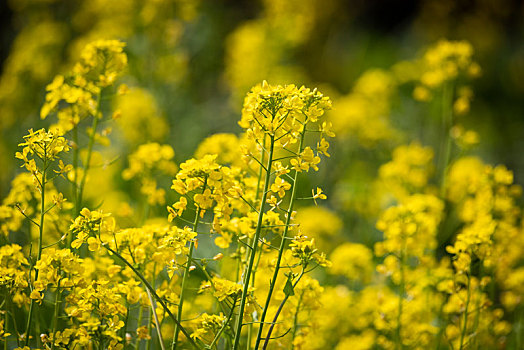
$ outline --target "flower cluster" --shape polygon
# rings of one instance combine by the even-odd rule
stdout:
[[[129,167],[122,172],[122,177],[127,180],[138,177],[141,183],[141,193],[147,197],[149,204],[165,204],[165,190],[158,188],[155,174],[159,174],[170,176],[174,176],[177,169],[176,164],[173,162],[174,154],[173,148],[168,145],[161,145],[157,143],[148,143],[139,146],[137,150],[129,156]]]
[[[289,246],[291,250],[293,256],[300,260],[301,264],[306,265],[310,262],[313,261],[322,266],[327,267],[331,266],[331,262],[327,260],[325,254],[319,252],[315,245],[314,239],[310,239],[306,236],[302,235],[298,235],[293,238]]]
[[[411,194],[420,193],[426,189],[433,173],[433,150],[429,147],[424,147],[417,143],[413,143],[409,145],[401,145],[393,150],[392,160],[380,166],[378,174],[379,180],[396,199],[401,200]]]
[[[241,296],[242,292],[242,286],[234,282],[218,277],[214,277],[211,281],[203,282],[200,288],[200,292],[211,289],[213,290],[213,294],[217,299],[219,301],[223,301],[227,298],[237,299]]]
[[[449,81],[455,80],[461,74],[465,74],[471,77],[477,77],[481,71],[480,67],[477,63],[473,61],[473,48],[471,44],[465,41],[450,41],[442,40],[428,49],[417,64],[419,71],[419,79],[420,83],[413,92],[415,98],[422,101],[431,99],[432,95],[431,91]],[[469,100],[471,97],[463,94],[456,102],[457,107],[466,104],[469,106]],[[465,107],[459,107],[460,110]]]
[[[38,272],[38,278],[34,283],[33,289],[30,295],[30,299],[34,299],[41,303],[43,299],[45,290],[51,287],[56,288],[71,288],[78,284],[82,284],[83,266],[83,261],[74,254],[68,249],[58,250],[51,248],[45,251],[35,265],[35,268]]]
[[[323,95],[316,89],[312,90],[305,87],[298,88],[294,85],[277,86],[269,85],[265,80],[261,85],[257,85],[246,96],[239,125],[245,129],[249,140],[263,146],[268,144],[267,138],[274,140],[276,146],[284,151],[290,147],[287,155],[295,153],[297,157],[289,157],[294,168],[298,171],[307,171],[311,168],[318,170],[317,165],[320,161],[320,157],[316,156],[311,148],[303,146],[300,141],[307,130],[307,126],[311,124],[321,124],[316,128],[320,133],[320,140],[321,150],[326,151],[329,146],[325,138],[334,136],[329,122],[322,121],[325,111],[331,108],[331,100]],[[292,151],[294,145],[298,154]]]
[[[398,133],[390,121],[389,116],[394,95],[398,83],[392,73],[384,70],[376,69],[372,69],[363,73],[361,77],[356,81],[352,91],[336,100],[335,101],[337,108],[330,113],[329,118],[333,123],[334,130],[343,137],[356,137],[361,144],[366,147],[371,147],[382,141],[394,139]]]
[[[123,72],[127,65],[127,56],[123,51],[124,43],[116,40],[100,40],[87,45],[81,53],[79,62],[75,65],[71,74],[64,76],[59,74],[47,88],[46,101],[41,110],[40,115],[43,120],[52,112],[56,112],[59,120],[58,126],[64,131],[70,130],[79,123],[81,119],[90,116],[99,118],[98,112],[100,101],[101,90],[106,87],[112,85]]]
[[[19,245],[11,244],[13,245],[5,245],[0,248],[0,289],[6,289],[12,299],[13,302],[20,306],[26,301],[27,297],[24,293],[24,291],[28,286],[28,273],[27,268],[28,262]]]
[[[182,163],[171,188],[181,195],[186,196],[190,193],[198,192],[193,195],[192,199],[197,207],[201,210],[201,215],[214,206],[217,207],[216,211],[228,216],[231,212],[228,210],[229,202],[229,198],[233,198],[237,197],[241,194],[241,190],[235,178],[235,173],[229,168],[220,166],[215,160],[216,156],[212,155],[205,155],[201,160],[192,159]],[[187,198],[182,196],[180,201],[174,204],[172,209],[168,209],[173,218],[182,214],[187,204]]]
[[[407,198],[402,204],[388,208],[382,215],[377,224],[377,228],[384,232],[384,241],[380,242],[375,245],[375,250],[378,255],[392,254],[392,257],[400,259],[407,259],[406,253],[413,256],[422,256],[426,254],[427,249],[435,249],[436,241],[435,237],[439,223],[442,217],[443,205],[441,200],[434,196],[418,194]]]
[[[36,177],[39,172],[35,159],[40,160],[43,164],[42,168],[47,168],[47,164],[57,159],[59,154],[62,152],[67,152],[70,148],[68,141],[57,131],[47,131],[44,129],[37,130],[36,132],[30,129],[28,135],[24,136],[24,142],[18,145],[22,147],[22,152],[17,152],[15,157],[24,161],[24,167]],[[70,167],[66,167],[63,163],[60,163],[60,173],[67,172]]]
[[[6,347],[60,349],[73,348],[122,350],[128,348],[217,349],[348,349],[509,348],[517,345],[524,290],[521,188],[514,184],[514,174],[504,166],[491,166],[466,154],[475,140],[452,116],[467,113],[474,94],[468,87],[457,85],[465,75],[479,74],[469,43],[442,41],[419,58],[384,70],[371,69],[358,79],[350,93],[340,98],[340,108],[329,115],[331,100],[316,89],[263,82],[250,90],[244,101],[240,123],[242,134],[211,134],[197,147],[193,157],[176,166],[174,146],[166,143],[163,114],[153,94],[139,88],[121,86],[115,96],[105,94],[125,70],[127,59],[120,41],[104,40],[88,44],[70,74],[59,75],[49,86],[41,117],[57,112],[59,128],[29,132],[16,155],[29,171],[14,178],[11,189],[0,204],[0,339]],[[400,87],[414,82],[416,96],[443,94],[440,125],[445,139],[436,147],[432,139],[418,142],[396,128],[390,114],[413,90]],[[312,12],[312,0],[307,0],[293,13],[297,3],[266,0],[267,18],[253,21],[245,32],[288,28],[283,46],[299,44],[309,31],[306,13]],[[146,2],[140,21],[162,19],[157,2]],[[321,170],[322,159],[332,155],[337,165]],[[416,102],[409,106],[425,112],[430,105]],[[140,190],[134,188],[122,179],[139,181]],[[332,145],[333,129],[343,136]],[[156,206],[168,202],[167,213]],[[88,116],[93,126],[84,129]],[[118,125],[116,138],[109,132]]]
[[[221,314],[219,315],[209,315],[205,313],[200,316],[200,317],[196,322],[197,326],[195,331],[191,335],[191,337],[202,340],[204,340],[205,335],[209,333],[215,334],[219,329],[223,327],[226,320],[226,317]]]
[[[71,244],[71,248],[79,248],[82,244],[88,242],[90,250],[94,251],[98,250],[101,234],[111,230],[112,221],[104,219],[110,217],[110,214],[106,214],[100,211],[91,211],[86,208],[81,210],[80,214],[69,227],[71,234],[75,236],[76,234],[76,239]]]

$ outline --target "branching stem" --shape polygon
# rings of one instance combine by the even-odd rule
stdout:
[[[298,171],[295,170],[294,174],[294,178],[291,184],[292,188],[291,196],[288,213],[287,215],[279,251],[275,268],[271,281],[265,303],[260,320],[260,324],[255,345],[256,350],[259,346],[262,338],[262,334],[265,320],[271,299],[276,283],[280,269],[280,265],[285,247],[287,235],[291,226],[291,215],[293,211],[294,203],[296,195],[297,181],[298,175]],[[299,154],[302,150],[304,141],[305,130],[301,135],[299,146]]]
[[[264,184],[264,188],[262,194],[262,198],[260,203],[260,207],[257,224],[253,241],[253,248],[250,253],[248,265],[243,276],[243,290],[238,315],[238,319],[236,327],[236,332],[234,341],[233,350],[237,350],[239,347],[242,327],[243,317],[246,301],[251,279],[251,276],[255,260],[259,238],[261,233],[264,210],[266,203],[267,196],[270,180],[274,149],[275,139],[274,141],[274,136],[270,136],[270,147],[268,155],[267,169]]]

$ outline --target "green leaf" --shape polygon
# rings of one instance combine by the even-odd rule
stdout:
[[[295,295],[294,290],[293,284],[292,282],[292,278],[291,274],[290,274],[284,287],[283,292],[284,292],[286,296],[291,296]]]

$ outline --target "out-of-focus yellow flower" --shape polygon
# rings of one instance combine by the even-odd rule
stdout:
[[[115,100],[113,108],[119,111],[121,117],[117,119],[117,124],[127,142],[131,144],[141,144],[154,141],[160,142],[164,140],[169,131],[169,127],[165,119],[162,115],[154,96],[146,90],[138,88],[131,88],[128,93],[118,96]]]
[[[373,258],[373,254],[371,250],[362,244],[348,242],[338,246],[331,254],[330,259],[333,265],[329,271],[332,274],[342,275],[353,281],[358,281],[365,284],[370,282],[372,276],[374,271]]]

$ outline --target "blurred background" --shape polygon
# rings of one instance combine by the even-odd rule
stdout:
[[[473,59],[481,66],[481,74],[467,85],[473,92],[466,113],[460,117],[460,127],[478,134],[478,141],[467,153],[480,156],[489,164],[505,164],[514,171],[517,183],[524,183],[524,39],[524,4],[517,0],[428,0],[424,1],[272,0],[247,1],[205,0],[9,0],[0,4],[0,60],[1,64],[0,89],[0,198],[8,192],[11,180],[20,170],[13,156],[18,144],[29,128],[47,127],[52,121],[39,119],[39,109],[45,98],[45,88],[56,74],[67,72],[77,59],[81,48],[91,40],[117,38],[126,42],[130,69],[123,80],[130,88],[130,94],[106,100],[105,109],[122,112],[113,130],[111,153],[118,159],[112,165],[118,174],[126,165],[126,156],[144,142],[169,143],[175,150],[177,164],[190,157],[204,138],[217,133],[240,133],[238,125],[243,97],[251,87],[265,79],[272,84],[294,83],[298,85],[317,86],[334,100],[334,121],[346,118],[333,148],[333,156],[311,184],[328,182],[325,191],[333,196],[329,206],[347,209],[359,208],[359,192],[366,192],[367,180],[375,177],[379,165],[390,160],[394,147],[414,140],[434,148],[438,159],[440,146],[439,121],[432,102],[422,103],[413,99],[413,84],[403,82],[402,74],[409,74],[409,66],[398,64],[419,59],[427,48],[441,40],[467,40],[474,49]],[[351,96],[364,86],[376,98],[381,110],[355,112]],[[372,87],[391,78],[385,89]],[[121,178],[115,175],[121,189],[127,188]],[[347,121],[354,115],[358,122]]]

